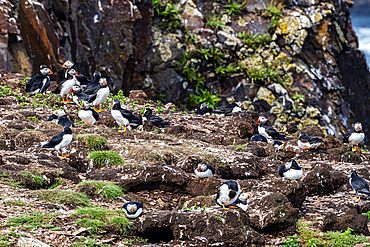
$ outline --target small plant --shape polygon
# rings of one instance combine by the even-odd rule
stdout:
[[[210,92],[206,89],[205,90],[201,89],[199,89],[197,93],[199,95],[192,95],[194,94],[189,95],[188,102],[188,107],[191,108],[202,103],[207,103],[207,104],[211,110],[215,110],[218,104],[218,102],[222,99],[217,95],[215,95]]]
[[[9,218],[9,219],[6,225],[17,226],[21,226],[25,224],[30,226],[30,229],[41,227],[41,226],[46,224],[58,214],[51,214],[43,212],[32,212],[25,216],[17,216],[19,217]]]
[[[107,139],[106,138],[96,134],[83,134],[77,136],[77,139],[82,142],[84,146],[89,148],[91,150],[102,150],[107,143]]]
[[[217,29],[223,29],[225,27],[225,23],[221,20],[221,16],[219,15],[215,15],[211,16],[209,15],[208,14],[207,19],[206,25],[212,28]]]
[[[299,241],[296,239],[299,238],[295,235],[294,235],[290,237],[288,237],[288,238],[283,244],[284,246],[293,247],[299,247],[299,243],[298,245]]]
[[[280,2],[281,3],[276,3],[275,0],[270,0],[272,1],[268,4],[267,5],[263,4],[266,9],[264,13],[263,12],[263,16],[266,16],[271,18],[271,22],[270,27],[273,28],[277,27],[279,24],[279,19],[284,16],[283,15],[282,10],[285,6]]]
[[[16,96],[15,95],[13,92],[11,87],[4,86],[0,86],[0,97],[12,96]]]
[[[247,149],[246,148],[246,147],[242,145],[236,145],[235,150]]]
[[[69,204],[77,206],[88,206],[90,205],[90,201],[87,195],[86,195],[82,193],[72,191],[55,189],[51,189],[47,190],[40,190],[36,192],[36,196],[37,194],[42,200],[53,203],[62,203]]]
[[[123,189],[119,186],[111,182],[107,183],[102,181],[87,181],[79,183],[79,185],[88,185],[94,187],[96,190],[96,195],[102,197],[103,197],[108,200],[116,200],[117,196],[122,196],[123,194]]]
[[[174,112],[176,111],[176,108],[174,108],[170,109]]]
[[[123,91],[121,90],[120,89],[116,95],[110,94],[110,97],[108,97],[114,99],[112,100],[119,99],[120,101],[124,101],[122,102],[126,103],[126,97],[124,95]]]
[[[301,101],[304,102],[305,100],[305,96],[301,94],[299,94],[296,92],[294,96],[292,96],[293,99],[299,102]]]
[[[27,116],[27,121],[31,120],[32,121],[37,122],[39,119],[37,117],[33,116],[29,116],[28,118]]]
[[[114,165],[124,165],[124,161],[122,157],[115,151],[92,151],[88,157],[88,159],[94,160],[93,161],[93,163],[99,167],[101,167],[104,165],[106,165],[108,167]]]
[[[13,200],[15,201],[10,200],[5,202],[4,203],[4,204],[10,206],[8,205],[19,206],[24,206],[28,204],[20,200]]]
[[[29,79],[29,77],[24,78],[23,80],[17,81],[20,83],[24,86],[26,86],[27,83]]]
[[[224,6],[226,9],[227,7],[227,9],[226,13],[230,15],[234,16],[240,13],[241,13],[241,11],[245,6],[246,1],[242,2],[244,3],[239,3],[236,1],[231,2],[233,3]]]
[[[164,108],[161,106],[157,106],[157,113],[160,114],[164,111]]]

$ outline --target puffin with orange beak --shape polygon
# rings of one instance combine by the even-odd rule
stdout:
[[[245,211],[248,209],[248,202],[247,200],[252,198],[252,194],[250,193],[241,193],[236,201],[229,206],[232,207],[238,207]]]
[[[90,80],[86,78],[83,74],[79,73],[76,76],[76,84],[80,86],[81,85],[86,85],[91,82]],[[63,63],[62,67],[66,69],[65,74],[65,78],[67,78],[69,70],[73,69],[74,65],[75,65],[73,61],[67,60],[67,61]]]
[[[356,122],[354,126],[355,128],[354,130],[350,130],[344,137],[343,139],[343,143],[348,143],[351,145],[353,153],[358,148],[358,144],[362,142],[364,140],[365,136],[365,135],[362,129],[362,125],[360,122]]]
[[[273,141],[275,139],[282,140],[286,140],[284,135],[282,135],[272,127],[268,125],[268,119],[262,116],[261,116],[257,119],[256,124],[258,124],[258,130],[259,134],[265,137],[269,143]]]
[[[221,206],[226,210],[229,210],[229,207],[235,208],[235,206],[231,206],[238,198],[241,191],[241,188],[238,182],[231,180],[229,180],[222,184],[218,190],[216,200],[213,200],[215,203]]]
[[[217,109],[211,112],[214,114],[214,115],[223,117],[227,115],[228,114],[236,112],[242,111],[243,105],[241,102],[234,102],[231,104],[227,104],[223,105]]]
[[[93,124],[99,120],[99,115],[88,103],[83,101],[81,105],[81,108],[79,112],[78,111],[78,115],[83,122]]]
[[[96,99],[92,102],[95,111],[99,112],[103,111],[101,108],[101,104],[108,98],[110,91],[106,78],[101,78],[99,79],[100,89],[95,93],[97,94]],[[98,104],[98,109],[96,109],[96,107]]]
[[[215,173],[215,169],[211,166],[204,163],[199,163],[197,167],[193,169],[198,179],[200,178],[213,177]]]
[[[73,69],[70,69],[68,73],[67,79],[66,79],[59,83],[58,87],[51,93],[58,94],[62,97],[63,102],[66,103],[73,102],[68,99],[68,94],[71,93],[72,93],[72,88],[76,83],[76,77],[78,73]]]
[[[81,102],[82,101],[90,103],[94,100],[96,99],[97,95],[98,94],[94,94],[90,95],[83,92],[82,91],[81,87],[80,87],[76,85],[72,87],[73,101],[74,102],[78,105],[80,106]],[[81,108],[83,107],[82,105]]]
[[[38,93],[42,93],[46,92],[50,85],[50,80],[49,75],[54,73],[45,65],[41,65],[39,73],[35,75],[30,79],[28,81],[26,85],[26,92],[30,95],[36,94]]]

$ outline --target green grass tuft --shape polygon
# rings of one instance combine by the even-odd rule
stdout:
[[[79,183],[79,185],[88,185],[94,187],[96,190],[96,195],[104,198],[108,200],[116,200],[117,195],[118,196],[122,196],[123,194],[123,189],[119,186],[111,182],[95,181],[87,181]]]
[[[104,166],[105,165],[108,167],[114,165],[124,165],[124,161],[122,157],[115,151],[94,151],[92,152],[91,152],[88,158],[93,160],[94,165],[98,166],[99,168]]]
[[[45,201],[53,203],[66,203],[71,204],[77,206],[88,206],[91,204],[89,199],[88,196],[82,193],[71,191],[67,191],[56,189],[53,189],[49,190],[41,190],[36,192],[36,194],[42,198]]]
[[[105,144],[107,144],[107,139],[99,135],[95,134],[87,134],[85,135],[78,135],[77,138],[84,146],[89,148],[91,150],[101,150],[103,149]]]
[[[7,223],[7,225],[16,226],[21,226],[25,224],[30,226],[26,227],[30,229],[40,227],[49,223],[51,219],[55,217],[58,214],[53,214],[42,212],[32,212],[26,216],[21,216],[10,218]]]
[[[4,204],[10,206],[8,205],[17,206],[24,206],[28,204],[20,200],[10,200],[5,202],[4,203]]]

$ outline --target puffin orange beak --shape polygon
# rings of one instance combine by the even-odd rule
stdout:
[[[200,167],[198,167],[197,171],[200,172]]]
[[[241,108],[244,108],[243,102],[241,105]]]
[[[67,68],[66,62],[64,62],[62,66],[63,68]]]
[[[73,89],[71,88],[69,92],[70,93],[72,93]]]
[[[49,69],[49,74],[53,74],[53,71]]]
[[[251,199],[252,198],[252,194],[248,193],[247,199]]]
[[[260,119],[258,118],[256,122],[256,124],[259,124],[260,123]]]

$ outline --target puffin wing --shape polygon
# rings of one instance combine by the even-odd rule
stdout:
[[[46,82],[42,87],[40,90],[40,93],[43,93],[47,91],[47,90],[50,86],[50,78],[48,77],[46,77],[47,81]]]
[[[147,119],[154,124],[154,125],[162,128],[163,127],[169,126],[169,122],[164,121],[163,119],[158,116],[154,115],[151,115],[150,118]]]
[[[322,142],[322,141],[319,137],[313,136],[308,136],[308,138],[307,138],[310,143],[315,143]]]
[[[215,170],[212,166],[208,165],[207,164],[207,168],[211,170],[213,174],[215,174]]]
[[[351,179],[351,185],[354,190],[358,191],[362,190],[366,190],[369,191],[369,187],[366,181],[362,178],[358,176],[356,177]]]
[[[99,115],[95,110],[91,109],[92,113],[93,116],[96,121],[100,120],[99,119]]]
[[[354,133],[353,129],[352,131],[351,129],[344,137],[342,142],[345,143],[349,143],[349,137],[350,137],[352,133]]]
[[[266,128],[265,129],[266,133],[274,139],[285,139],[285,137],[286,136],[282,135],[272,127],[267,125],[266,125],[262,127]]]
[[[100,88],[99,81],[94,81],[88,84],[83,92],[87,94],[91,94],[89,95],[96,93],[96,90],[97,92]]]
[[[42,87],[42,84],[43,78],[40,74],[36,74],[30,79],[28,81],[26,85],[26,92],[32,92]]]
[[[278,172],[281,177],[284,177],[284,172],[286,172],[287,171],[285,165],[282,166],[278,168]]]
[[[64,133],[62,132],[56,135],[46,144],[41,147],[43,148],[53,148],[57,145],[62,142]]]
[[[76,77],[75,75],[76,79],[80,82],[80,84],[86,85],[90,83],[91,81],[88,79],[87,79],[85,75],[79,73]]]

